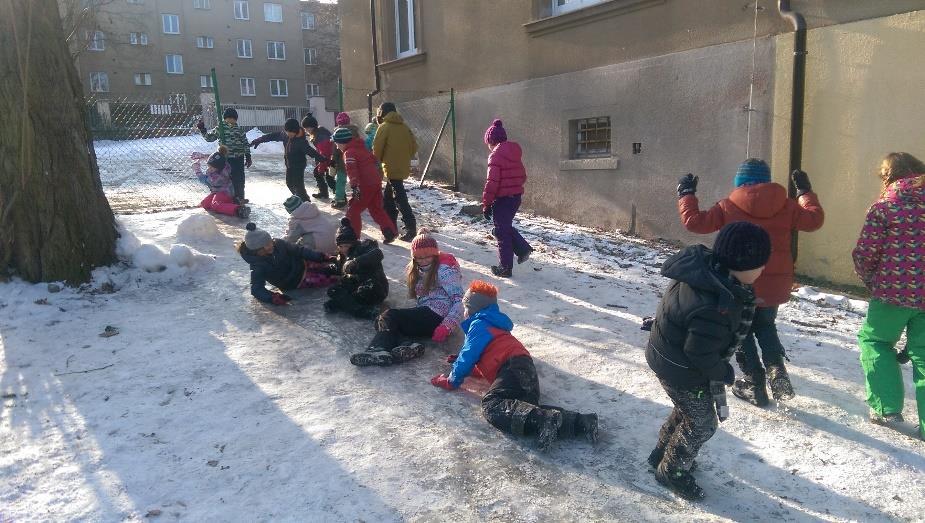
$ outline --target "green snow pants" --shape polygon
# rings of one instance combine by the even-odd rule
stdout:
[[[335,202],[347,202],[346,192],[347,178],[346,171],[342,169],[336,169],[335,178]]]
[[[907,348],[913,369],[912,373],[916,394],[920,430],[925,436],[925,311],[888,304],[872,298],[869,305],[867,316],[858,334],[861,366],[864,371],[868,406],[878,414],[902,413],[904,398],[904,388],[899,364],[897,360],[895,346],[905,329],[907,337]]]

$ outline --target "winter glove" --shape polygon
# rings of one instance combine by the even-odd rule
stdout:
[[[455,362],[458,357],[458,354],[451,354],[446,357],[446,362],[451,364]]]
[[[344,263],[343,268],[344,273],[349,274],[350,274],[354,273],[357,267],[357,263],[356,260],[348,260],[348,261]]]
[[[250,168],[252,165],[252,158],[250,154],[248,153],[249,154],[245,154],[245,164],[244,164],[246,168]]]
[[[678,197],[682,198],[687,195],[693,195],[696,193],[699,177],[689,173],[680,179],[677,188]]]
[[[202,133],[206,133],[206,127],[203,120],[199,120],[196,125],[197,129]]]
[[[360,190],[359,186],[354,185],[356,186],[351,186],[352,193],[352,197],[353,199],[358,200],[361,198],[360,194]]]
[[[896,358],[899,364],[907,364],[910,360],[908,349],[907,347],[900,350],[897,354]]]
[[[251,148],[256,149],[262,142],[258,140],[260,139],[256,139],[252,141],[249,144]]]
[[[444,389],[450,391],[454,390],[454,387],[450,384],[446,375],[441,374],[436,376],[431,379],[431,384],[437,387],[443,388]]]
[[[727,362],[726,365],[726,371],[724,377],[722,381],[725,385],[730,386],[734,385],[735,377],[735,372],[733,366]]]
[[[272,303],[275,305],[288,305],[292,298],[286,294],[278,293],[272,293]]]
[[[797,191],[797,198],[812,190],[810,181],[809,181],[807,173],[798,169],[792,172],[791,178]]]
[[[653,324],[654,326],[655,318],[653,317],[644,317],[642,320],[641,328],[640,329],[644,331],[651,331]]]
[[[450,333],[450,328],[445,325],[441,324],[433,331],[432,337],[432,341],[439,343],[445,342]]]
[[[493,212],[493,206],[487,206],[483,208],[483,213],[482,213],[485,220],[490,221],[492,220]]]

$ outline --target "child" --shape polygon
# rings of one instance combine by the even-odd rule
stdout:
[[[208,157],[207,163],[208,167],[205,173],[201,172],[200,161],[206,156],[201,153],[191,153],[191,158],[195,160],[193,167],[198,179],[209,187],[210,193],[201,202],[200,206],[206,210],[237,217],[247,219],[250,214],[250,207],[235,203],[232,192],[233,190],[230,176],[231,168],[226,159],[227,149],[224,145],[220,145],[219,150]]]
[[[328,290],[329,300],[323,305],[326,312],[342,311],[362,319],[374,319],[379,315],[378,307],[388,296],[389,283],[382,266],[383,254],[375,240],[368,239],[360,242],[348,218],[341,219],[341,226],[337,229],[336,241],[338,253],[337,264],[342,275],[340,283]]]
[[[321,162],[316,161],[313,173],[318,189],[318,193],[311,195],[317,199],[329,199],[328,188],[329,183],[333,189],[333,182],[327,179],[331,177],[328,174],[335,151],[334,146],[331,140],[331,132],[324,127],[319,126],[316,118],[310,112],[301,120],[301,126],[309,136],[312,144],[322,156],[329,160]]]
[[[286,183],[291,193],[296,195],[304,201],[311,201],[304,186],[304,172],[307,165],[307,156],[311,157],[317,162],[324,162],[329,160],[320,154],[308,143],[305,132],[297,120],[290,118],[284,124],[284,131],[265,134],[251,142],[251,146],[256,149],[260,144],[269,141],[283,141],[285,151],[284,156],[286,168]]]
[[[365,137],[365,145],[368,151],[373,151],[373,143],[377,129],[378,124],[374,121],[367,124],[364,129]]]
[[[903,422],[904,387],[897,357],[912,361],[919,420],[919,436],[925,440],[925,275],[925,188],[925,164],[908,153],[891,153],[883,160],[880,173],[884,188],[878,200],[870,207],[853,255],[856,272],[872,294],[865,321],[858,334],[861,362],[864,373],[871,422],[891,426]],[[905,355],[897,356],[895,346],[904,329],[907,337]]]
[[[286,305],[292,298],[284,293],[267,291],[266,284],[270,283],[282,291],[310,287],[322,287],[335,283],[334,271],[329,262],[334,261],[331,257],[303,246],[293,244],[281,239],[274,239],[265,231],[258,229],[254,223],[247,223],[244,241],[238,247],[239,254],[250,265],[251,295],[262,302],[277,305]],[[319,264],[312,267],[323,266],[327,269],[309,269],[312,262]]]
[[[526,178],[526,171],[521,159],[522,151],[517,143],[508,141],[501,120],[496,119],[484,134],[484,141],[490,152],[488,159],[488,172],[482,196],[483,216],[494,223],[494,234],[498,242],[499,264],[490,268],[495,276],[506,278],[512,277],[513,258],[516,253],[518,265],[528,260],[533,249],[513,226],[513,220],[521,204]]]
[[[497,306],[497,287],[477,279],[471,283],[463,299],[465,319],[461,326],[466,335],[465,342],[458,355],[449,357],[447,361],[453,364],[449,376],[442,374],[432,378],[431,384],[449,390],[457,389],[469,374],[486,379],[492,384],[481,400],[482,412],[487,421],[499,430],[519,436],[536,435],[537,446],[545,452],[556,439],[583,435],[594,444],[598,438],[598,415],[593,413],[583,414],[553,406],[539,405],[539,388],[537,372],[530,354],[517,339],[510,334],[514,324]]]
[[[221,138],[220,144],[228,148],[227,161],[231,167],[230,177],[234,188],[234,195],[239,203],[249,203],[245,196],[245,167],[250,168],[252,164],[250,150],[244,129],[237,125],[238,114],[235,109],[230,107],[225,109],[222,122],[216,127],[207,132],[204,122],[200,120],[197,124],[198,130],[209,143]]]
[[[823,225],[824,213],[804,171],[794,171],[791,176],[797,191],[797,200],[788,199],[786,188],[770,181],[770,168],[764,161],[752,158],[742,163],[738,169],[734,182],[736,188],[725,198],[706,211],[699,211],[696,193],[698,179],[690,174],[681,179],[678,188],[680,217],[685,227],[692,232],[704,234],[719,230],[725,224],[737,221],[747,221],[761,226],[770,234],[773,247],[768,266],[754,285],[758,305],[750,332],[735,357],[745,377],[736,381],[732,389],[734,395],[762,408],[769,403],[766,381],[775,400],[789,400],[795,395],[784,362],[786,356],[775,325],[779,305],[788,302],[794,279],[794,266],[791,251],[791,230],[814,231]],[[760,344],[763,356],[759,359],[756,341]]]
[[[413,133],[396,110],[394,103],[384,102],[377,111],[377,121],[379,126],[373,141],[373,153],[382,166],[383,172],[387,179],[384,198],[384,207],[393,223],[397,222],[398,215],[400,210],[405,231],[400,240],[410,242],[416,235],[416,219],[410,206],[404,186],[404,180],[411,175],[411,161],[417,151],[417,143]]]
[[[364,146],[362,141],[348,128],[343,127],[336,130],[333,137],[336,146],[343,154],[345,168],[353,193],[348,205],[346,216],[354,227],[356,236],[360,237],[362,225],[361,213],[368,209],[370,214],[379,226],[384,238],[382,243],[391,244],[398,235],[396,225],[386,213],[383,207],[383,199],[379,173],[376,167],[376,159]]]
[[[297,195],[293,195],[284,202],[284,207],[290,215],[288,226],[285,236],[286,241],[298,244],[325,253],[334,253],[337,247],[334,240],[336,227],[326,218],[312,202],[303,202]]]
[[[346,191],[347,178],[342,151],[336,150],[334,159],[332,163],[333,177],[329,177],[329,183],[335,191],[335,200],[331,207],[338,209],[343,208],[347,206]],[[335,132],[342,127],[348,127],[356,136],[360,135],[357,127],[351,124],[349,115],[345,112],[341,112],[335,115]]]
[[[660,430],[657,445],[648,458],[658,481],[686,499],[702,499],[703,493],[691,474],[694,459],[702,445],[714,435],[719,421],[726,419],[724,384],[733,385],[734,371],[728,360],[749,331],[755,307],[751,285],[758,279],[771,254],[771,240],[767,232],[758,225],[741,221],[725,225],[716,238],[712,251],[702,245],[689,246],[666,260],[660,274],[673,280],[661,300],[646,349],[646,358],[675,407]],[[718,414],[714,401],[721,407]]]
[[[377,333],[364,352],[353,354],[350,359],[352,364],[360,366],[385,366],[410,360],[423,354],[424,346],[419,343],[404,344],[402,338],[427,336],[437,343],[443,342],[459,325],[463,315],[462,298],[463,294],[461,271],[458,263],[452,255],[440,252],[436,240],[423,227],[411,243],[411,260],[405,270],[409,297],[417,300],[417,307],[399,309],[391,308],[379,316],[376,327]]]

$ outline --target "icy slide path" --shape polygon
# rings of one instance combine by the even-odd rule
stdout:
[[[730,397],[731,417],[701,452],[699,479],[708,497],[697,505],[681,501],[661,489],[643,463],[669,410],[667,398],[645,364],[639,318],[652,314],[665,283],[657,269],[668,248],[537,218],[523,218],[519,224],[538,252],[510,281],[500,281],[502,306],[515,320],[515,333],[537,358],[543,396],[551,403],[601,414],[602,440],[595,448],[584,441],[560,441],[547,455],[536,454],[530,442],[502,435],[482,420],[476,394],[486,383],[468,379],[465,392],[448,393],[430,386],[428,378],[446,369],[443,358],[459,347],[459,335],[407,365],[385,369],[358,369],[346,360],[372,336],[371,323],[321,314],[322,291],[298,291],[290,308],[265,307],[248,296],[248,268],[233,250],[243,225],[231,218],[214,218],[219,227],[177,231],[179,222],[204,212],[195,210],[120,217],[121,225],[141,241],[167,250],[179,242],[193,248],[162,259],[167,269],[153,274],[127,265],[99,271],[92,291],[50,293],[45,285],[0,284],[0,521],[484,521],[727,520],[858,521],[922,520],[925,509],[925,443],[868,423],[855,338],[862,315],[796,299],[780,311],[780,327],[798,397],[763,411]],[[465,278],[486,277],[495,257],[488,226],[457,214],[464,202],[434,188],[410,192],[421,223],[435,230],[442,247],[461,261]],[[257,222],[277,235],[285,226],[282,176],[258,174],[278,167],[276,160],[260,158],[247,183]],[[407,304],[400,274],[409,254],[406,243],[385,246],[387,272],[392,280],[391,305]],[[117,336],[99,337],[108,324],[119,328]],[[908,401],[905,416],[915,421],[914,402]]]

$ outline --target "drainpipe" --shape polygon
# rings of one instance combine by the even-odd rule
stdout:
[[[801,168],[802,158],[803,127],[804,111],[805,73],[806,57],[807,53],[806,46],[807,39],[805,18],[799,13],[792,10],[790,0],[778,0],[778,7],[780,14],[790,22],[794,29],[794,56],[792,78],[792,96],[790,152],[788,176],[788,195],[791,199],[796,197],[796,189],[789,174],[795,170]],[[792,231],[791,245],[793,260],[797,260],[797,231]]]
[[[381,81],[379,68],[377,30],[376,21],[376,9],[375,0],[370,0],[370,9],[372,48],[373,65],[375,82],[375,89],[367,94],[368,116],[368,121],[373,122],[373,97],[381,92]]]

